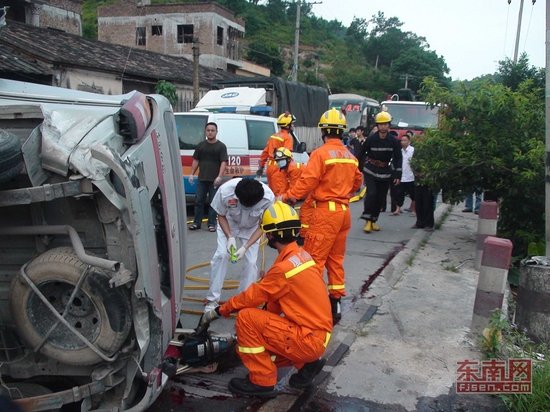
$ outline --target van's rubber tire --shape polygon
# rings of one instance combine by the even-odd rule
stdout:
[[[17,136],[4,130],[0,130],[0,184],[7,182],[20,173],[23,168],[23,162],[21,150],[21,142]]]
[[[91,268],[66,317],[69,323],[105,354],[110,357],[119,349],[127,338],[132,324],[130,301],[127,288],[110,288],[109,277],[102,269]],[[67,302],[79,278],[87,266],[77,257],[72,248],[63,247],[49,250],[36,258],[27,266],[26,273],[61,315],[64,310]],[[10,297],[11,313],[19,334],[32,350],[41,342],[52,325],[56,322],[56,318],[32,290],[25,280],[20,276],[15,276],[11,284]],[[60,322],[39,351],[45,355],[62,363],[72,365],[93,365],[103,360]]]

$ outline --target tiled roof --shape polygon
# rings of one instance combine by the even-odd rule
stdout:
[[[157,80],[165,80],[187,84],[192,84],[193,68],[193,62],[185,58],[166,55],[103,42],[85,39],[79,36],[51,29],[44,29],[8,20],[7,25],[0,30],[0,72],[11,72],[15,69],[22,73],[37,74],[51,74],[50,66],[65,66],[114,73],[119,75]],[[233,79],[237,76],[230,73],[201,66],[200,71],[200,85],[210,88],[213,83],[225,80]]]

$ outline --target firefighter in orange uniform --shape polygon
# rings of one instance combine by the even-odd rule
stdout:
[[[291,152],[293,148],[293,139],[291,132],[296,119],[292,114],[285,112],[278,117],[277,124],[280,128],[279,132],[270,136],[265,147],[260,156],[259,167],[256,173],[259,178],[263,175],[265,166],[267,165],[266,173],[268,186],[273,190],[273,187],[281,184],[273,180],[284,179],[279,176],[274,177],[274,175],[278,170],[274,157],[275,150],[281,147],[285,147]]]
[[[277,249],[278,256],[273,265],[259,282],[251,285],[244,291],[229,299],[226,303],[203,315],[200,322],[203,327],[220,316],[228,317],[232,312],[239,311],[235,324],[237,336],[238,354],[249,373],[245,378],[232,378],[228,387],[234,394],[262,397],[273,397],[277,394],[274,388],[277,382],[277,367],[293,365],[299,371],[290,377],[289,386],[303,390],[311,385],[314,377],[321,371],[326,361],[321,357],[324,353],[332,332],[331,308],[320,268],[306,251],[297,245],[295,241],[300,229],[300,222],[297,212],[290,206],[278,200],[263,213],[261,226],[266,235],[270,247]],[[266,310],[257,309],[262,303],[266,303]]]
[[[341,297],[345,295],[345,276],[343,264],[346,246],[346,238],[351,226],[351,214],[349,208],[349,200],[362,184],[362,175],[358,168],[358,161],[343,144],[341,140],[343,132],[346,128],[346,120],[344,114],[334,108],[322,114],[319,124],[326,142],[320,147],[313,151],[307,165],[298,181],[281,199],[292,204],[298,199],[302,199],[309,193],[314,203],[314,209],[305,239],[304,248],[309,252],[320,268],[326,267],[327,271],[329,296],[332,310],[333,322],[337,323],[341,317],[340,303]]]
[[[272,176],[272,184],[271,189],[276,196],[284,194],[299,178],[303,169],[301,163],[294,162],[292,156],[292,152],[285,147],[280,147],[275,150],[273,158],[276,163],[277,169]]]

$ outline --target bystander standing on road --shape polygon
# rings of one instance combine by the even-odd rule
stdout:
[[[480,191],[476,191],[466,195],[464,203],[465,203],[465,208],[461,211],[465,213],[469,213],[473,212],[478,215],[481,202],[481,195]]]
[[[392,214],[393,215],[397,215],[401,213],[405,201],[405,197],[408,195],[411,200],[410,212],[415,213],[415,203],[414,174],[410,166],[410,162],[414,153],[414,148],[411,144],[411,140],[413,133],[412,131],[408,131],[401,137],[402,167],[402,177],[400,183],[397,187],[397,192],[396,207]]]
[[[348,135],[344,135],[343,142],[346,147],[351,150],[351,143],[356,137],[356,129],[354,128],[350,128],[347,134]]]
[[[434,230],[434,215],[435,203],[436,201],[434,192],[432,188],[422,182],[422,176],[416,175],[415,186],[415,196],[416,218],[416,223],[411,227],[416,228],[422,228],[428,231]]]
[[[203,315],[200,325],[206,325],[221,315],[227,317],[232,313],[238,311],[235,327],[237,335],[237,352],[249,374],[243,378],[233,378],[229,383],[229,391],[239,395],[264,397],[273,397],[278,394],[275,389],[278,367],[293,366],[299,371],[290,377],[289,386],[299,389],[306,389],[311,385],[314,377],[322,370],[325,360],[321,358],[331,337],[332,325],[329,299],[326,294],[326,287],[322,279],[321,270],[308,252],[298,246],[295,241],[300,229],[300,222],[297,212],[290,206],[281,202],[276,202],[263,213],[261,226],[267,237],[269,246],[278,251],[278,256],[273,265],[259,282],[251,285],[243,292],[229,299],[226,303]],[[265,310],[259,309],[265,303]]]
[[[364,210],[361,216],[362,219],[366,220],[363,230],[367,233],[381,230],[377,222],[381,209],[385,203],[388,189],[390,183],[397,185],[401,182],[402,164],[401,147],[399,141],[389,131],[391,116],[388,112],[381,112],[376,115],[375,120],[378,131],[368,137],[363,146],[363,150],[360,158],[364,165],[363,171],[367,188],[366,195],[364,199]]]
[[[227,164],[228,157],[226,145],[217,139],[217,124],[212,122],[208,122],[205,128],[206,140],[199,143],[194,152],[189,183],[193,183],[195,174],[198,168],[199,172],[197,187],[195,198],[195,211],[193,224],[189,226],[190,231],[200,229],[207,197],[210,204],[218,188],[221,183]],[[216,229],[216,213],[210,205],[208,211],[208,229],[213,233]]]
[[[358,160],[362,150],[362,146],[365,141],[365,130],[363,126],[358,126],[356,129],[356,137],[350,141],[350,142],[349,146],[352,153]],[[360,163],[359,166],[360,170],[362,170],[362,166]]]
[[[358,161],[342,143],[341,136],[346,127],[346,120],[344,114],[334,108],[324,113],[320,118],[319,125],[325,138],[325,144],[313,151],[307,165],[300,178],[281,199],[294,204],[297,199],[303,199],[309,192],[314,204],[313,213],[304,244],[304,249],[309,252],[319,267],[327,269],[329,298],[331,303],[333,320],[335,324],[341,319],[340,299],[346,294],[345,287],[344,257],[346,248],[346,239],[351,226],[351,214],[349,208],[349,200],[361,186],[362,176],[358,168]]]
[[[256,281],[258,276],[257,259],[259,247],[259,240],[262,234],[260,226],[260,220],[263,213],[274,201],[274,194],[268,186],[255,179],[245,178],[234,178],[223,184],[219,189],[213,199],[211,205],[218,214],[217,243],[217,248],[211,261],[211,269],[209,289],[206,297],[207,301],[205,312],[214,309],[218,304],[224,280],[227,273],[228,263],[231,254],[235,255],[237,260],[244,259],[239,288],[239,293]],[[237,248],[237,240],[242,244]]]

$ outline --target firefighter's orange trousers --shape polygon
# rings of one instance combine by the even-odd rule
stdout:
[[[305,238],[311,222],[311,218],[313,214],[314,210],[313,204],[314,202],[311,196],[308,196],[304,201],[300,207],[299,211],[301,223],[300,237]]]
[[[315,208],[309,223],[309,228],[306,234],[304,245],[304,249],[311,255],[319,267],[323,269],[326,267],[328,280],[327,286],[330,297],[339,298],[346,295],[345,286],[344,258],[346,247],[346,239],[351,226],[351,214],[348,206],[330,201],[328,202],[315,202]]]
[[[249,371],[249,378],[252,383],[263,386],[274,386],[277,382],[277,367],[294,365],[298,370],[306,363],[316,360],[322,356],[330,338],[330,333],[323,331],[314,331],[300,326],[277,314],[255,308],[247,308],[239,311],[235,324],[238,343],[237,352],[244,365]]]
[[[274,160],[268,160],[266,167],[266,171],[267,183],[270,188],[274,193],[277,196],[284,194],[288,188],[288,178],[285,173],[282,173]]]

